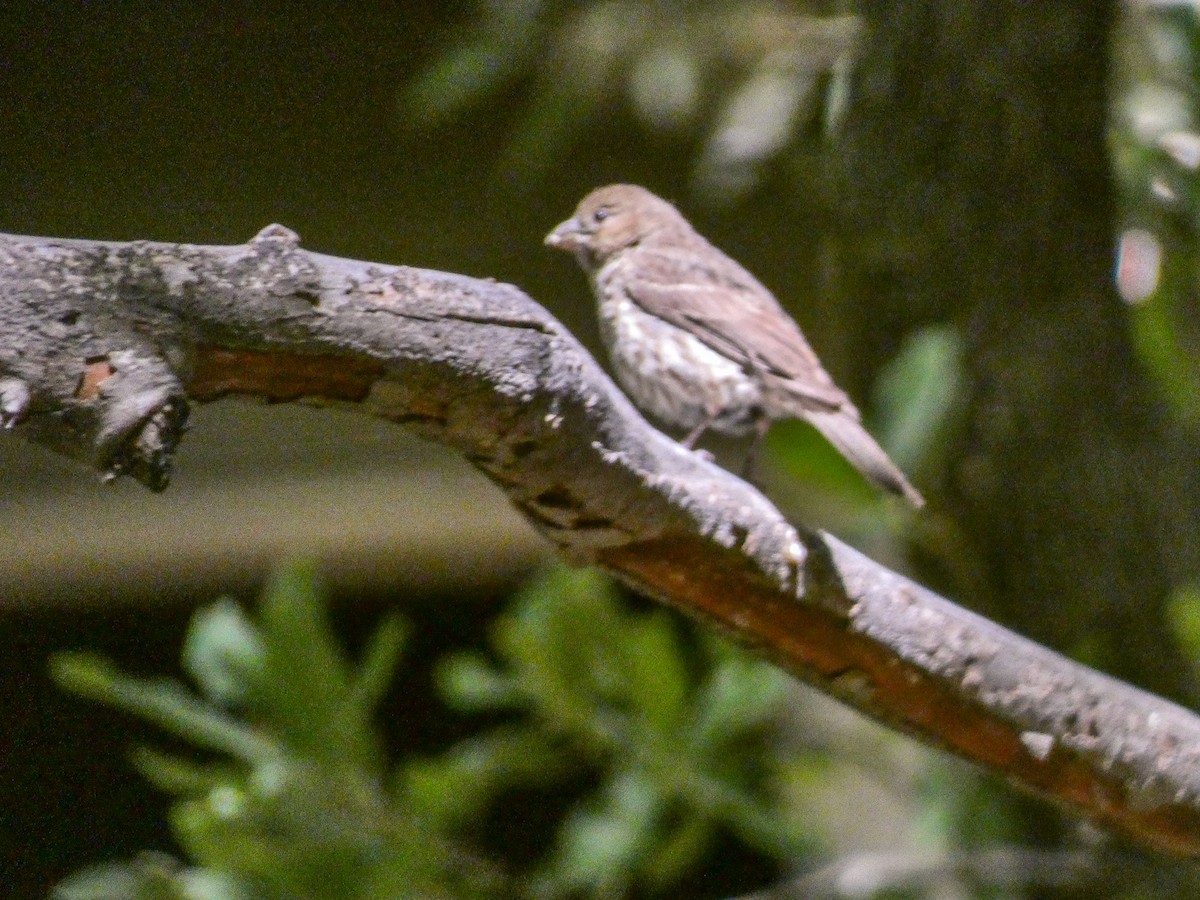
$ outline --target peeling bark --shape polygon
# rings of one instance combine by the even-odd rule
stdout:
[[[1180,856],[1200,856],[1200,719],[1185,709],[1086,668],[973,614],[863,557],[828,534],[797,530],[756,490],[650,428],[566,329],[515,287],[463,276],[345,260],[303,251],[291,231],[271,225],[244,247],[208,247],[139,242],[127,244],[0,236],[0,418],[15,434],[85,461],[109,477],[126,474],[161,490],[189,405],[233,393],[334,403],[413,428],[461,452],[492,479],[550,539],[575,561],[598,563],[645,592],[721,627],[804,679],[895,728],[966,757],[1041,795],[1057,799],[1153,847]]]

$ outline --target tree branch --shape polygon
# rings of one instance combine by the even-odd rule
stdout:
[[[641,590],[719,625],[811,683],[887,724],[973,760],[1044,796],[1055,798],[1166,853],[1200,856],[1200,719],[1185,709],[1088,669],[950,603],[822,533],[797,532],[759,492],[649,427],[569,332],[515,287],[451,274],[351,261],[303,251],[291,231],[271,225],[245,246],[227,247],[0,237],[0,420],[17,434],[88,462],[111,478],[125,473],[161,490],[190,404],[233,393],[343,404],[419,431],[466,454],[570,559],[602,565]]]

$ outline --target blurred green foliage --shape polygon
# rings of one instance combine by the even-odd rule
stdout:
[[[945,434],[962,400],[962,341],[957,332],[947,324],[927,327],[911,333],[905,337],[897,354],[881,371],[875,386],[874,396],[875,406],[880,412],[876,432],[891,457],[907,472],[916,472],[922,466],[929,466],[936,450],[945,444]]]
[[[688,641],[667,612],[632,613],[611,583],[593,571],[555,570],[529,584],[494,625],[494,656],[465,652],[442,659],[436,678],[448,705],[485,721],[479,733],[436,756],[387,762],[372,716],[398,658],[406,629],[393,617],[382,622],[356,665],[343,657],[326,619],[322,595],[310,565],[282,568],[250,616],[226,599],[194,614],[182,657],[196,691],[175,680],[133,678],[88,653],[61,654],[53,662],[53,676],[67,689],[144,717],[203,752],[197,755],[139,747],[132,761],[153,785],[174,797],[169,823],[187,863],[155,855],[86,869],[57,887],[59,900],[129,897],[220,900],[239,898],[545,897],[613,897],[666,889],[701,866],[719,830],[733,833],[747,846],[792,865],[816,846],[812,825],[787,813],[779,788],[816,779],[825,764],[820,754],[771,752],[788,678],[710,635]],[[490,857],[473,840],[486,816],[522,817],[518,793],[576,790],[588,784],[558,823],[544,853],[528,868]]]
[[[1166,608],[1166,613],[1175,638],[1181,647],[1194,659],[1198,674],[1200,674],[1200,583],[1190,583],[1178,587],[1171,597]]]
[[[715,0],[689,4],[619,0],[578,4],[552,4],[537,0],[483,0],[471,26],[434,58],[400,97],[400,114],[414,127],[446,123],[518,84],[531,83],[528,100],[520,106],[519,121],[500,157],[499,174],[511,184],[527,183],[560,162],[570,141],[616,103],[623,103],[651,129],[696,138],[702,149],[695,175],[706,196],[729,200],[755,184],[757,168],[788,146],[807,125],[832,128],[842,104],[824,100],[845,94],[839,87],[857,45],[861,25],[854,15],[825,16],[791,5]]]
[[[894,359],[882,370],[875,384],[873,410],[877,415],[868,425],[885,449],[901,468],[913,475],[937,469],[935,455],[961,403],[961,339],[949,326],[931,326],[908,335]],[[888,529],[902,525],[905,518],[890,519],[879,515],[882,506],[898,506],[863,479],[837,451],[808,426],[798,422],[784,422],[773,429],[769,441],[772,457],[784,471],[850,505],[861,529]]]
[[[1196,326],[1200,290],[1200,182],[1200,24],[1194,4],[1128,4],[1117,36],[1116,103],[1111,132],[1114,169],[1123,203],[1124,232],[1117,267],[1117,283],[1131,306],[1131,321],[1137,352],[1176,412],[1193,426],[1200,424],[1200,330]]]

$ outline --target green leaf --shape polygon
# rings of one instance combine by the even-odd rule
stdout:
[[[349,703],[364,723],[368,722],[391,683],[402,653],[408,630],[407,623],[399,616],[394,614],[386,617],[373,633],[364,651],[356,679],[351,687]]]
[[[705,817],[692,817],[686,819],[671,831],[669,835],[659,841],[647,858],[643,866],[646,880],[651,886],[661,890],[670,886],[689,870],[699,865],[710,846],[715,828],[713,822]]]
[[[217,871],[235,873],[239,878],[268,886],[286,896],[319,896],[330,899],[359,897],[356,885],[364,873],[380,860],[384,846],[382,808],[370,787],[344,771],[333,774],[307,761],[282,759],[256,768],[246,780],[217,786],[202,797],[176,805],[171,814],[177,837],[192,858]]]
[[[494,798],[510,788],[547,787],[577,768],[566,749],[552,742],[544,731],[520,725],[498,727],[460,742],[444,754],[428,759],[416,759],[405,762],[397,772],[395,793],[399,801],[414,817],[435,827],[459,828],[480,817]]]
[[[525,695],[542,710],[547,719],[589,740],[595,737],[597,704],[624,705],[628,694],[622,641],[626,625],[619,612],[612,584],[596,571],[555,569],[531,582],[517,598],[515,612],[498,620],[493,641],[513,670]]]
[[[523,697],[513,679],[495,668],[481,652],[463,652],[449,655],[435,665],[435,681],[440,694],[453,709],[462,712],[476,712],[498,710],[512,707],[521,703]]]
[[[412,81],[400,98],[400,111],[418,124],[435,124],[445,122],[498,91],[521,74],[523,64],[540,46],[537,37],[544,20],[543,10],[544,0],[504,0],[504,2],[487,4],[479,11],[478,24],[454,45],[442,53]]]
[[[1180,277],[1171,272],[1166,273],[1175,283],[1175,292],[1160,287],[1158,293],[1131,309],[1132,333],[1137,353],[1149,370],[1163,395],[1181,418],[1192,423],[1200,422],[1200,359],[1188,352],[1179,339],[1177,327],[1173,320],[1172,301],[1185,291],[1190,293],[1194,278],[1192,260],[1187,258],[1187,274]],[[1186,258],[1191,254],[1177,254]]]
[[[149,747],[137,747],[132,751],[131,760],[136,770],[144,777],[162,791],[173,794],[192,795],[210,790],[219,784],[226,783],[236,776],[228,766],[199,765],[190,760]]]
[[[197,682],[205,696],[224,705],[240,704],[262,679],[265,664],[263,644],[256,630],[236,603],[231,599],[223,598],[195,613],[185,638],[182,654],[182,666]]]
[[[91,867],[76,873],[56,886],[51,896],[52,900],[261,900],[261,896],[234,877],[206,870],[181,869],[175,861],[165,856],[147,853],[132,862],[108,863]]]
[[[572,139],[587,127],[590,115],[602,99],[598,94],[581,89],[582,84],[553,72],[541,80],[527,111],[501,152],[498,168],[504,182],[510,189],[525,189],[552,168],[556,161],[564,157]]]
[[[413,81],[400,98],[400,109],[418,124],[432,124],[446,122],[499,89],[518,74],[520,63],[525,54],[519,42],[502,42],[486,37],[451,48]]]
[[[789,689],[788,676],[769,664],[738,653],[728,655],[715,664],[698,693],[694,705],[696,723],[693,729],[698,746],[711,750],[718,750],[777,719],[783,701]]]
[[[903,470],[912,471],[931,455],[940,442],[940,438],[960,399],[962,388],[962,340],[951,326],[930,326],[906,336],[898,355],[882,370],[876,383],[877,436],[890,455]]]
[[[1167,603],[1165,612],[1176,639],[1184,650],[1200,666],[1200,583],[1192,583],[1178,588],[1173,592]]]
[[[311,758],[331,769],[347,766],[378,766],[380,753],[369,721],[353,693],[354,675],[339,648],[325,614],[325,600],[312,562],[295,562],[276,571],[258,605],[259,633],[265,649],[263,675],[248,703],[296,755]]]
[[[191,869],[180,873],[177,878],[182,890],[182,897],[186,900],[262,900],[262,895],[240,880],[227,874],[207,870]]]
[[[133,863],[109,863],[93,866],[76,873],[58,884],[53,891],[51,900],[185,900],[185,896],[179,888],[166,866],[150,866],[143,862]]]
[[[623,650],[624,662],[622,670],[624,680],[623,691],[628,698],[631,709],[641,710],[645,724],[664,734],[677,734],[687,715],[687,703],[690,686],[687,668],[670,617],[662,611],[636,618],[630,618],[624,628]]]
[[[628,80],[628,89],[631,101],[636,111],[651,127],[663,130],[680,129],[692,123],[698,116],[703,98],[702,79],[706,60],[684,43],[671,41],[652,45],[634,59]]]
[[[766,445],[773,459],[777,461],[785,471],[803,483],[825,491],[845,496],[858,504],[876,504],[878,494],[830,444],[811,426],[799,420],[786,420],[775,425],[768,434]]]
[[[1017,798],[994,779],[986,777],[955,759],[931,758],[925,771],[920,786],[922,802],[915,832],[920,845],[929,848],[978,848],[1002,845],[1019,839],[1021,815]]]
[[[662,799],[653,780],[642,771],[628,770],[619,773],[607,783],[603,792],[591,803],[572,814],[560,828],[558,846],[547,875],[554,883],[577,889],[589,889],[597,893],[623,894],[642,863],[653,851],[654,839],[662,812]]]
[[[268,737],[245,726],[236,719],[210,707],[177,682],[166,679],[142,680],[123,675],[104,659],[87,653],[60,653],[52,657],[50,663],[51,675],[61,687],[94,700],[100,701],[140,716],[204,748],[226,753],[250,763],[278,756],[278,748]]]

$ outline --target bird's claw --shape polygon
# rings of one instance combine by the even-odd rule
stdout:
[[[0,428],[11,430],[22,419],[28,408],[31,397],[27,384],[21,379],[14,377],[0,378]]]

